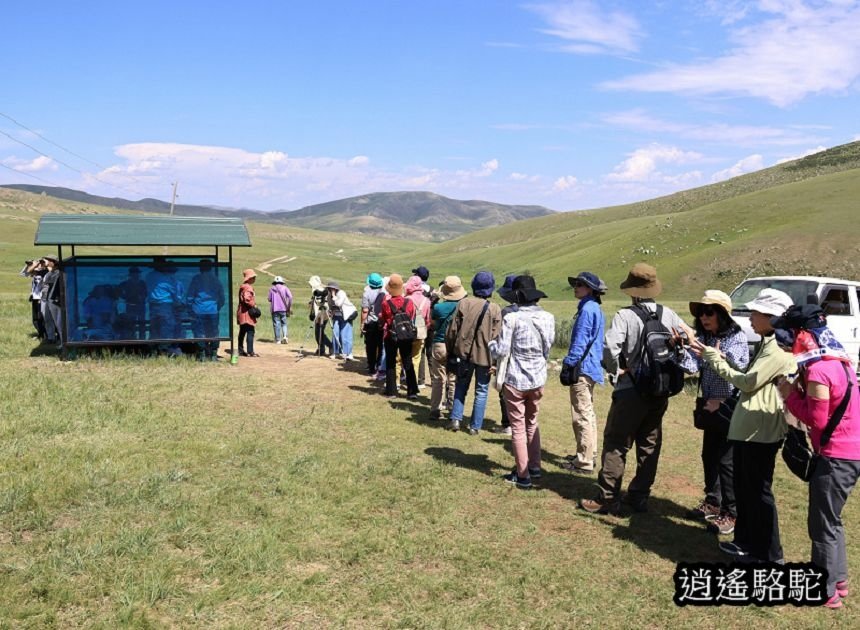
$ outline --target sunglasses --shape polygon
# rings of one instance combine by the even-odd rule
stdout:
[[[716,310],[711,307],[704,307],[699,310],[698,315],[700,317],[704,316],[709,317],[716,315]]]

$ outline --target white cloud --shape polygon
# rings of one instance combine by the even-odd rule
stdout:
[[[359,155],[352,158],[348,161],[348,165],[352,167],[358,167],[367,166],[370,161],[368,157],[363,155]]]
[[[558,192],[566,191],[573,188],[577,185],[578,181],[576,177],[571,175],[563,176],[556,179],[553,185],[553,191]]]
[[[721,123],[692,124],[669,121],[653,117],[641,109],[605,114],[602,119],[608,124],[642,133],[651,134],[658,133],[671,134],[684,139],[723,144],[746,146],[759,146],[764,145],[785,146],[805,144],[822,141],[822,137],[808,133],[807,129],[819,130],[821,125],[798,125],[788,128],[746,125],[732,125]]]
[[[794,0],[762,0],[758,6],[759,10],[773,17],[748,26],[735,26],[729,35],[734,46],[720,57],[686,64],[671,64],[659,70],[603,83],[606,88],[651,92],[674,92],[692,95],[722,95],[743,96],[764,99],[780,107],[787,107],[812,94],[843,92],[851,87],[860,75],[860,5],[855,1],[835,0],[831,2]]]
[[[817,146],[819,147],[812,148],[805,151],[800,154],[787,157],[778,160],[775,164],[780,164],[791,161],[803,158],[804,157],[818,153],[827,149],[827,147],[821,146]]]
[[[477,173],[478,176],[483,177],[489,176],[499,169],[499,161],[496,159],[492,159],[488,161],[481,164],[481,168]]]
[[[711,182],[717,182],[732,178],[743,174],[763,169],[764,167],[763,156],[759,154],[753,154],[740,160],[732,166],[717,172],[712,175]]]
[[[509,175],[509,179],[520,182],[525,182],[534,183],[538,182],[542,178],[538,175],[530,175],[522,173],[517,172],[513,172]]]
[[[703,156],[695,152],[684,151],[676,147],[657,144],[653,144],[646,147],[640,148],[629,154],[628,158],[618,165],[613,172],[605,176],[606,180],[612,182],[644,182],[655,180],[668,182],[680,182],[679,178],[684,179],[697,179],[700,174],[696,171],[679,175],[666,175],[659,170],[660,164],[672,164],[681,165],[701,160]]]
[[[599,4],[586,0],[565,1],[526,5],[526,8],[539,15],[550,26],[540,32],[562,39],[565,43],[558,47],[562,51],[580,54],[627,54],[638,50],[642,32],[637,20],[630,14],[619,11],[606,11]]]
[[[852,141],[860,141],[860,134],[857,134],[853,136]]]
[[[40,156],[32,160],[28,160],[12,157],[7,158],[2,161],[3,164],[17,171],[22,172],[57,171],[58,165],[51,158],[44,156]]]

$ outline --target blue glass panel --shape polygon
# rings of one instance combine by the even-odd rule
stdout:
[[[231,314],[227,262],[216,263],[213,257],[189,256],[161,257],[78,257],[64,261],[69,342],[104,342],[217,339],[229,339]]]

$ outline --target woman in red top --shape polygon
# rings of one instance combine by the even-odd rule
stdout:
[[[414,339],[396,340],[392,334],[395,313],[404,312],[408,315],[410,321],[414,321],[416,310],[414,302],[404,296],[404,285],[402,277],[397,274],[392,274],[389,279],[388,288],[389,298],[384,300],[380,310],[379,320],[383,326],[384,334],[383,339],[386,356],[386,382],[385,395],[389,398],[397,398],[397,385],[396,358],[398,354],[402,365],[406,373],[407,385],[407,398],[411,400],[417,400],[418,389],[415,371],[412,360],[412,347]]]
[[[253,286],[256,279],[256,275],[253,269],[244,269],[243,274],[243,283],[239,289],[237,312],[237,322],[239,326],[238,345],[240,356],[259,357],[260,355],[254,352],[254,345],[255,327],[257,320],[250,312],[252,308],[256,309],[255,294]],[[245,341],[247,337],[247,353],[245,349]]]

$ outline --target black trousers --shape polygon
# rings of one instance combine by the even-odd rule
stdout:
[[[255,326],[248,324],[241,324],[239,329],[238,340],[238,347],[240,352],[245,351],[245,343],[247,338],[247,345],[246,350],[247,354],[254,354],[254,348]]]
[[[412,341],[395,342],[390,336],[384,340],[386,356],[386,382],[385,393],[388,397],[397,395],[398,387],[398,381],[396,369],[396,356],[399,354],[401,364],[406,373],[407,385],[407,396],[416,395],[418,394],[417,380],[412,361]]]
[[[332,343],[326,333],[326,329],[327,323],[325,322],[314,324],[314,333],[318,348],[316,354],[320,356],[324,356],[331,353],[333,349]]]
[[[365,331],[364,336],[367,358],[368,370],[371,375],[375,373],[379,367],[381,359],[383,347],[382,332],[375,327]]]
[[[704,490],[707,502],[720,508],[722,513],[726,513],[734,517],[737,513],[734,486],[734,467],[732,442],[727,439],[727,431],[715,429],[703,429],[701,456],[704,474]]]
[[[782,440],[776,443],[760,443],[740,441],[732,441],[734,457],[734,487],[737,506],[737,518],[734,535],[734,542],[748,551],[756,559],[767,561],[778,561],[784,557],[780,539],[778,516],[772,486],[776,456],[782,445]]]

